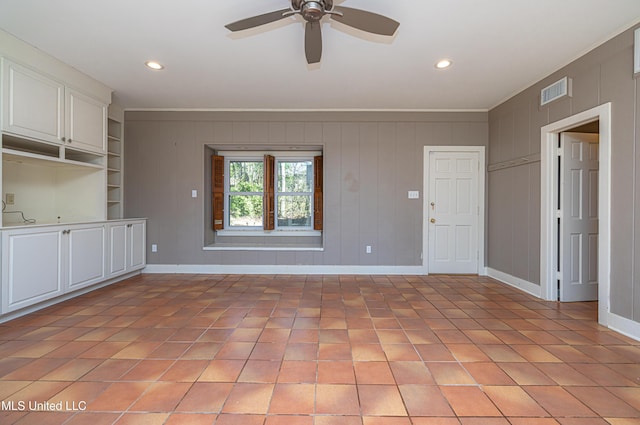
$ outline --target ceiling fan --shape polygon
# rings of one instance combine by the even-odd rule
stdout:
[[[305,27],[305,51],[307,62],[311,64],[319,62],[322,54],[322,41],[320,20],[327,15],[332,19],[354,28],[379,35],[392,36],[400,25],[397,21],[375,13],[359,9],[333,5],[333,0],[291,0],[291,7],[244,19],[225,25],[226,28],[233,32],[245,30],[280,20],[293,15],[301,15],[306,22]]]

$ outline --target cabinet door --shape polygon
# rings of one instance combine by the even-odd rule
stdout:
[[[67,264],[68,268],[68,279],[67,290],[71,291],[80,288],[93,284],[105,279],[105,225],[95,225],[97,226],[79,227],[72,227],[68,232],[69,255]]]
[[[146,265],[145,228],[145,222],[137,222],[133,223],[128,223],[128,234],[129,238],[128,245],[129,243],[128,268],[129,270],[142,268]]]
[[[32,70],[3,59],[2,64],[2,73],[3,131],[17,135],[60,144],[63,140],[64,106],[64,85]]]
[[[128,246],[127,241],[127,225],[123,223],[109,225],[109,275],[112,276],[124,273],[126,271]]]
[[[106,153],[106,147],[107,105],[99,101],[74,90],[67,89],[66,94],[66,131],[68,146],[93,152],[100,153]]]
[[[3,313],[17,310],[63,294],[62,251],[62,232],[56,229],[38,230],[29,229],[4,232],[2,236],[2,309]]]

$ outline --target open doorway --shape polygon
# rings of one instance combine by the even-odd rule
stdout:
[[[541,128],[541,295],[548,300],[574,301],[589,296],[579,293],[592,291],[591,299],[598,299],[599,323],[606,325],[609,310],[610,272],[610,187],[611,104],[605,104]],[[571,156],[595,160],[571,162]],[[583,226],[581,231],[572,231],[574,226]],[[580,218],[573,223],[572,215]]]

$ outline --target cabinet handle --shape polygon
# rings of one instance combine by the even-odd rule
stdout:
[[[72,139],[70,137],[68,140],[69,143],[72,143]]]
[[[67,138],[63,137],[61,138],[62,142],[65,142],[67,140],[65,139]]]

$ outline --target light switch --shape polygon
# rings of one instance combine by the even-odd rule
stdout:
[[[191,194],[192,198],[197,198],[197,190],[192,190]]]
[[[419,199],[419,191],[408,191],[408,198],[411,199]]]

